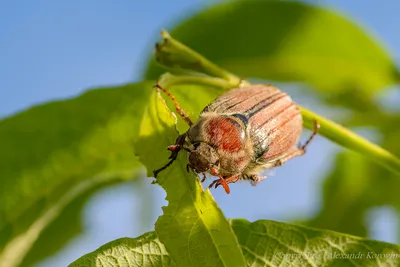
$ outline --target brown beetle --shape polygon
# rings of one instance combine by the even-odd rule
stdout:
[[[220,178],[211,183],[209,187],[222,185],[228,195],[230,191],[228,184],[238,181],[240,179],[251,180],[254,185],[265,178],[257,174],[263,169],[279,166],[294,157],[304,154],[306,147],[318,132],[319,124],[315,121],[315,128],[313,133],[303,146],[297,146],[302,130],[302,118],[299,108],[286,93],[271,85],[255,85],[233,89],[217,98],[202,111],[197,122],[193,123],[180,107],[174,97],[168,90],[156,85],[156,87],[164,92],[173,100],[177,111],[190,127],[188,131],[178,137],[175,144],[167,147],[172,152],[169,163],[154,172],[155,178],[160,171],[170,166],[182,149],[189,152],[189,162],[186,166],[197,173],[203,173],[202,183],[205,179],[205,171]]]

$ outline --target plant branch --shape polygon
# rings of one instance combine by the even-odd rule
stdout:
[[[216,65],[201,55],[185,45],[174,39],[164,30],[161,32],[162,42],[157,43],[156,48],[156,60],[161,64],[167,67],[171,71],[184,72],[188,72],[188,70],[194,71],[200,73],[204,73],[213,76],[221,78],[229,82],[233,87],[240,83],[241,79]]]
[[[320,123],[321,127],[318,133],[330,140],[350,150],[357,152],[395,172],[400,175],[400,160],[394,155],[388,151],[377,145],[372,143],[364,138],[344,127],[307,109],[300,106],[303,118],[303,123],[306,128],[311,129],[314,127],[314,121],[316,120]]]
[[[159,84],[163,87],[168,88],[173,85],[194,84],[210,86],[213,86],[219,88],[223,88],[227,90],[237,86],[239,83],[234,86],[224,79],[213,77],[208,76],[192,75],[174,75],[170,73],[167,72],[162,75],[161,76],[158,81]]]
[[[176,76],[168,73],[161,76],[160,82],[163,86],[168,87],[172,85],[193,83],[197,84],[220,87],[227,89],[237,87],[241,80],[240,78],[217,66],[201,55],[173,38],[164,30],[161,34],[164,42],[157,44],[156,56],[157,60],[168,67],[178,66],[183,69],[189,69],[215,76],[215,77],[194,75],[182,76]],[[346,148],[364,155],[400,175],[400,160],[390,153],[379,146],[372,143],[360,136],[338,124],[311,111],[303,107],[300,107],[302,114],[305,128],[313,129],[315,120],[319,121],[321,128],[319,134],[336,143]]]

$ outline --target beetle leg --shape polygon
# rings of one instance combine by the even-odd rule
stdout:
[[[182,109],[178,103],[176,99],[167,89],[163,88],[157,83],[154,87],[164,92],[173,102],[175,106],[177,112],[188,125],[191,126],[193,125],[193,122],[191,120]]]
[[[214,180],[208,187],[208,188],[212,188],[219,180]]]
[[[209,186],[210,189],[214,184],[216,189],[219,185],[222,185],[228,195],[230,193],[230,189],[228,185],[230,183],[234,183],[239,180],[240,176],[239,175],[235,175],[237,176],[234,176],[226,178],[219,176],[220,179],[218,180],[213,181]]]
[[[201,179],[201,183],[202,183],[206,180],[206,176],[205,172],[202,172],[203,178]]]
[[[190,171],[190,167],[191,169],[189,162],[186,166],[186,169],[189,174]]]
[[[246,178],[250,180],[251,180],[251,184],[254,186],[256,186],[258,183],[267,178],[267,176],[261,176],[253,174],[249,175]]]
[[[227,194],[231,193],[228,185],[223,176],[219,175],[218,170],[215,168],[211,168],[210,171],[211,174],[215,176],[219,177],[219,180],[215,180],[209,185],[209,189],[210,188],[216,184],[215,189],[218,185],[222,185],[224,188]]]
[[[197,173],[196,172],[190,164],[189,162],[186,166],[186,169],[189,174],[190,170],[192,170],[195,174],[199,174]],[[203,178],[200,180],[202,184],[205,180],[206,178],[205,172],[200,173],[203,175]]]
[[[305,149],[313,139],[316,135],[318,132],[320,128],[320,125],[318,121],[316,120],[314,120],[314,129],[312,134],[309,138],[305,143],[304,145],[299,148],[305,152]]]
[[[305,154],[305,149],[310,143],[316,135],[317,134],[320,127],[320,124],[315,119],[314,124],[314,129],[312,134],[309,138],[305,143],[305,144],[297,148],[282,158],[274,162],[273,167],[277,167],[282,165],[287,161],[292,158]]]
[[[292,152],[277,160],[273,163],[273,167],[277,167],[282,165],[287,161],[293,158],[304,154],[306,152],[303,149],[299,148],[295,148]]]
[[[157,177],[158,173],[169,167],[176,159],[179,153],[183,147],[183,145],[185,141],[186,135],[186,133],[185,133],[181,135],[176,139],[175,145],[168,146],[168,150],[169,150],[172,152],[169,158],[170,160],[166,165],[158,169],[153,171],[154,177]]]
[[[215,188],[220,185],[222,185],[225,190],[225,191],[228,195],[230,193],[230,189],[227,183],[223,177],[222,176],[218,176],[219,178],[218,180],[214,180],[209,186],[209,188],[213,187],[215,184]]]
[[[223,185],[223,184],[225,181],[226,184],[233,183],[234,183],[238,181],[240,177],[241,176],[237,175],[235,176],[230,177],[226,178],[223,178],[223,179],[224,182],[222,182],[222,184],[221,184],[221,182],[221,180],[217,180],[215,187],[216,189],[219,185],[222,185]]]
[[[191,170],[196,174],[197,174],[194,170],[192,166],[190,164],[189,162],[186,166],[186,169],[189,174],[190,169]],[[200,180],[202,184],[206,179],[206,177],[205,172],[200,173],[202,174],[203,178]]]

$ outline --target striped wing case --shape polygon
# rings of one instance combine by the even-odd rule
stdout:
[[[276,161],[294,149],[299,140],[302,129],[302,119],[300,111],[298,107],[286,93],[271,85],[253,85],[251,86],[234,89],[226,93],[218,98],[204,109],[202,113],[209,112],[214,112],[221,115],[232,115],[242,120],[247,127],[246,132],[253,145],[253,159],[260,164]]]

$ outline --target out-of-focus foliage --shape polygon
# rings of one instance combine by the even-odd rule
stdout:
[[[373,207],[386,206],[392,206],[400,214],[400,193],[399,195],[400,181],[398,175],[392,173],[364,157],[348,152],[339,154],[332,171],[326,179],[324,186],[324,197],[322,209],[319,214],[308,222],[311,226],[329,229],[353,234],[361,236],[367,236],[366,225],[365,226],[367,212]],[[360,113],[356,112],[353,118],[350,119],[349,124],[365,127],[377,131],[382,138],[382,146],[400,157],[399,135],[400,137],[400,116],[397,114],[389,114],[381,111],[378,115],[375,111],[373,114]]]
[[[349,90],[368,95],[398,81],[399,73],[388,53],[363,30],[352,22],[332,11],[296,2],[274,1],[233,1],[213,6],[190,18],[174,27],[168,29],[172,36],[212,61],[239,76],[248,78],[253,77],[279,81],[300,81],[308,83],[320,93],[331,98],[337,94],[345,94]],[[145,72],[145,77],[155,79],[164,71],[152,59]],[[197,69],[196,61],[190,66],[185,66]]]
[[[134,155],[133,143],[138,134],[140,119],[143,113],[145,101],[152,91],[153,82],[111,88],[104,88],[90,91],[74,99],[54,102],[35,107],[0,121],[0,167],[1,171],[0,204],[0,252],[17,236],[24,235],[28,229],[60,201],[71,190],[82,182],[96,176],[116,173],[114,182],[133,178],[134,171],[139,165]],[[82,202],[74,202],[75,209],[64,214],[59,210],[61,218],[52,225],[53,229],[57,228],[57,239],[50,243],[43,241],[42,246],[35,249],[42,252],[30,256],[30,263],[58,249],[70,238],[80,231],[80,212],[86,196],[79,195]],[[0,255],[0,259],[5,258],[4,251]],[[94,183],[97,189],[102,185]],[[40,240],[47,240],[44,235]],[[109,180],[106,184],[114,183]]]

